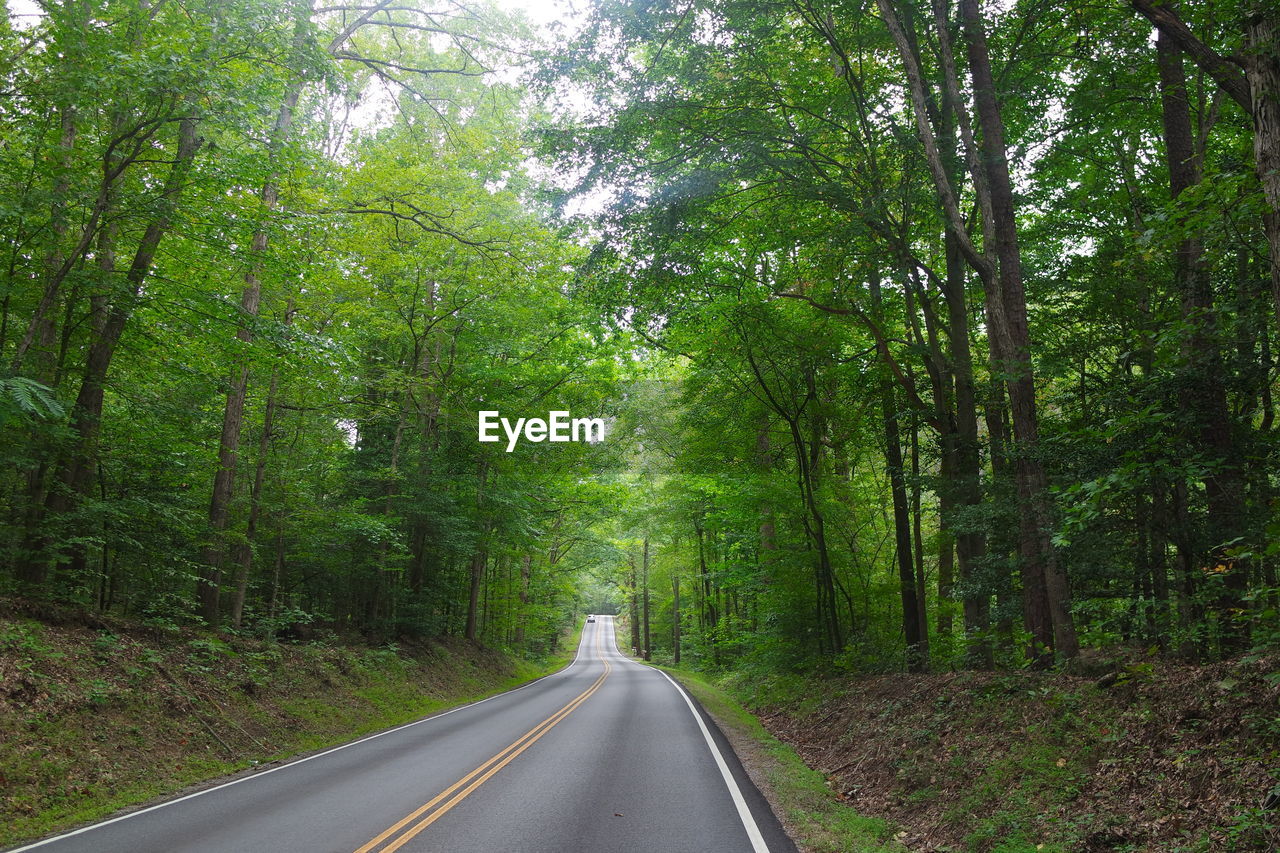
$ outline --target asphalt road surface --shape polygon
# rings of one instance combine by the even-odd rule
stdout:
[[[793,853],[796,849],[717,728],[666,674],[624,658],[615,647],[613,618],[604,616],[585,626],[576,660],[566,669],[524,687],[290,763],[18,849],[57,853],[378,853],[436,851],[443,853],[586,853]]]

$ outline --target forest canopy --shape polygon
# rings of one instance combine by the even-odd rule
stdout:
[[[551,646],[575,613],[621,609],[636,653],[714,665],[813,663],[866,670],[1048,665],[1121,642],[1202,661],[1277,642],[1275,338],[1280,305],[1280,11],[1254,0],[1210,4],[753,0],[599,0],[551,33],[494,4],[422,1],[323,6],[304,0],[44,0],[0,24],[0,591],[153,621],[293,637],[320,631],[378,639],[452,634],[533,653]],[[477,416],[489,410],[516,419],[559,411],[609,424],[603,442],[477,441]]]

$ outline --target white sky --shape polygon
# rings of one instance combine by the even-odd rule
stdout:
[[[543,26],[554,21],[570,22],[579,16],[588,0],[528,0],[494,0],[502,8],[523,10],[533,23]],[[35,0],[4,0],[11,18],[18,15],[16,24],[20,27],[33,21],[41,12]]]
[[[9,16],[14,22],[15,29],[20,29],[33,23],[35,19],[40,13],[39,7],[34,0],[6,0]]]
[[[519,9],[525,11],[530,20],[536,24],[545,25],[557,20],[567,23],[578,17],[586,6],[586,0],[579,0],[575,3],[568,0],[495,0],[499,6],[510,9]]]

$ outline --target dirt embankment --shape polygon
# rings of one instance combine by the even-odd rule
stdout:
[[[1205,668],[1139,661],[1120,666],[1100,678],[1028,673],[963,673],[917,676],[892,675],[811,686],[820,701],[758,709],[767,728],[798,751],[858,813],[890,819],[903,828],[897,839],[913,851],[1160,851],[1280,851],[1280,657],[1270,654]]]
[[[460,641],[372,648],[322,644],[285,644],[184,630],[153,628],[101,620],[95,617],[0,601],[0,847],[70,826],[247,767],[264,766],[285,756],[323,747],[503,689],[540,674],[533,666]]]

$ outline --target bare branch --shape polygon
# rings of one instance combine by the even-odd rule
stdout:
[[[414,74],[429,75],[439,73],[478,77],[487,73],[483,70],[474,71],[469,69],[465,63],[462,68],[422,68],[402,65],[397,63],[365,57],[350,51],[342,51],[334,54],[336,59],[358,62],[370,67],[376,66]]]

